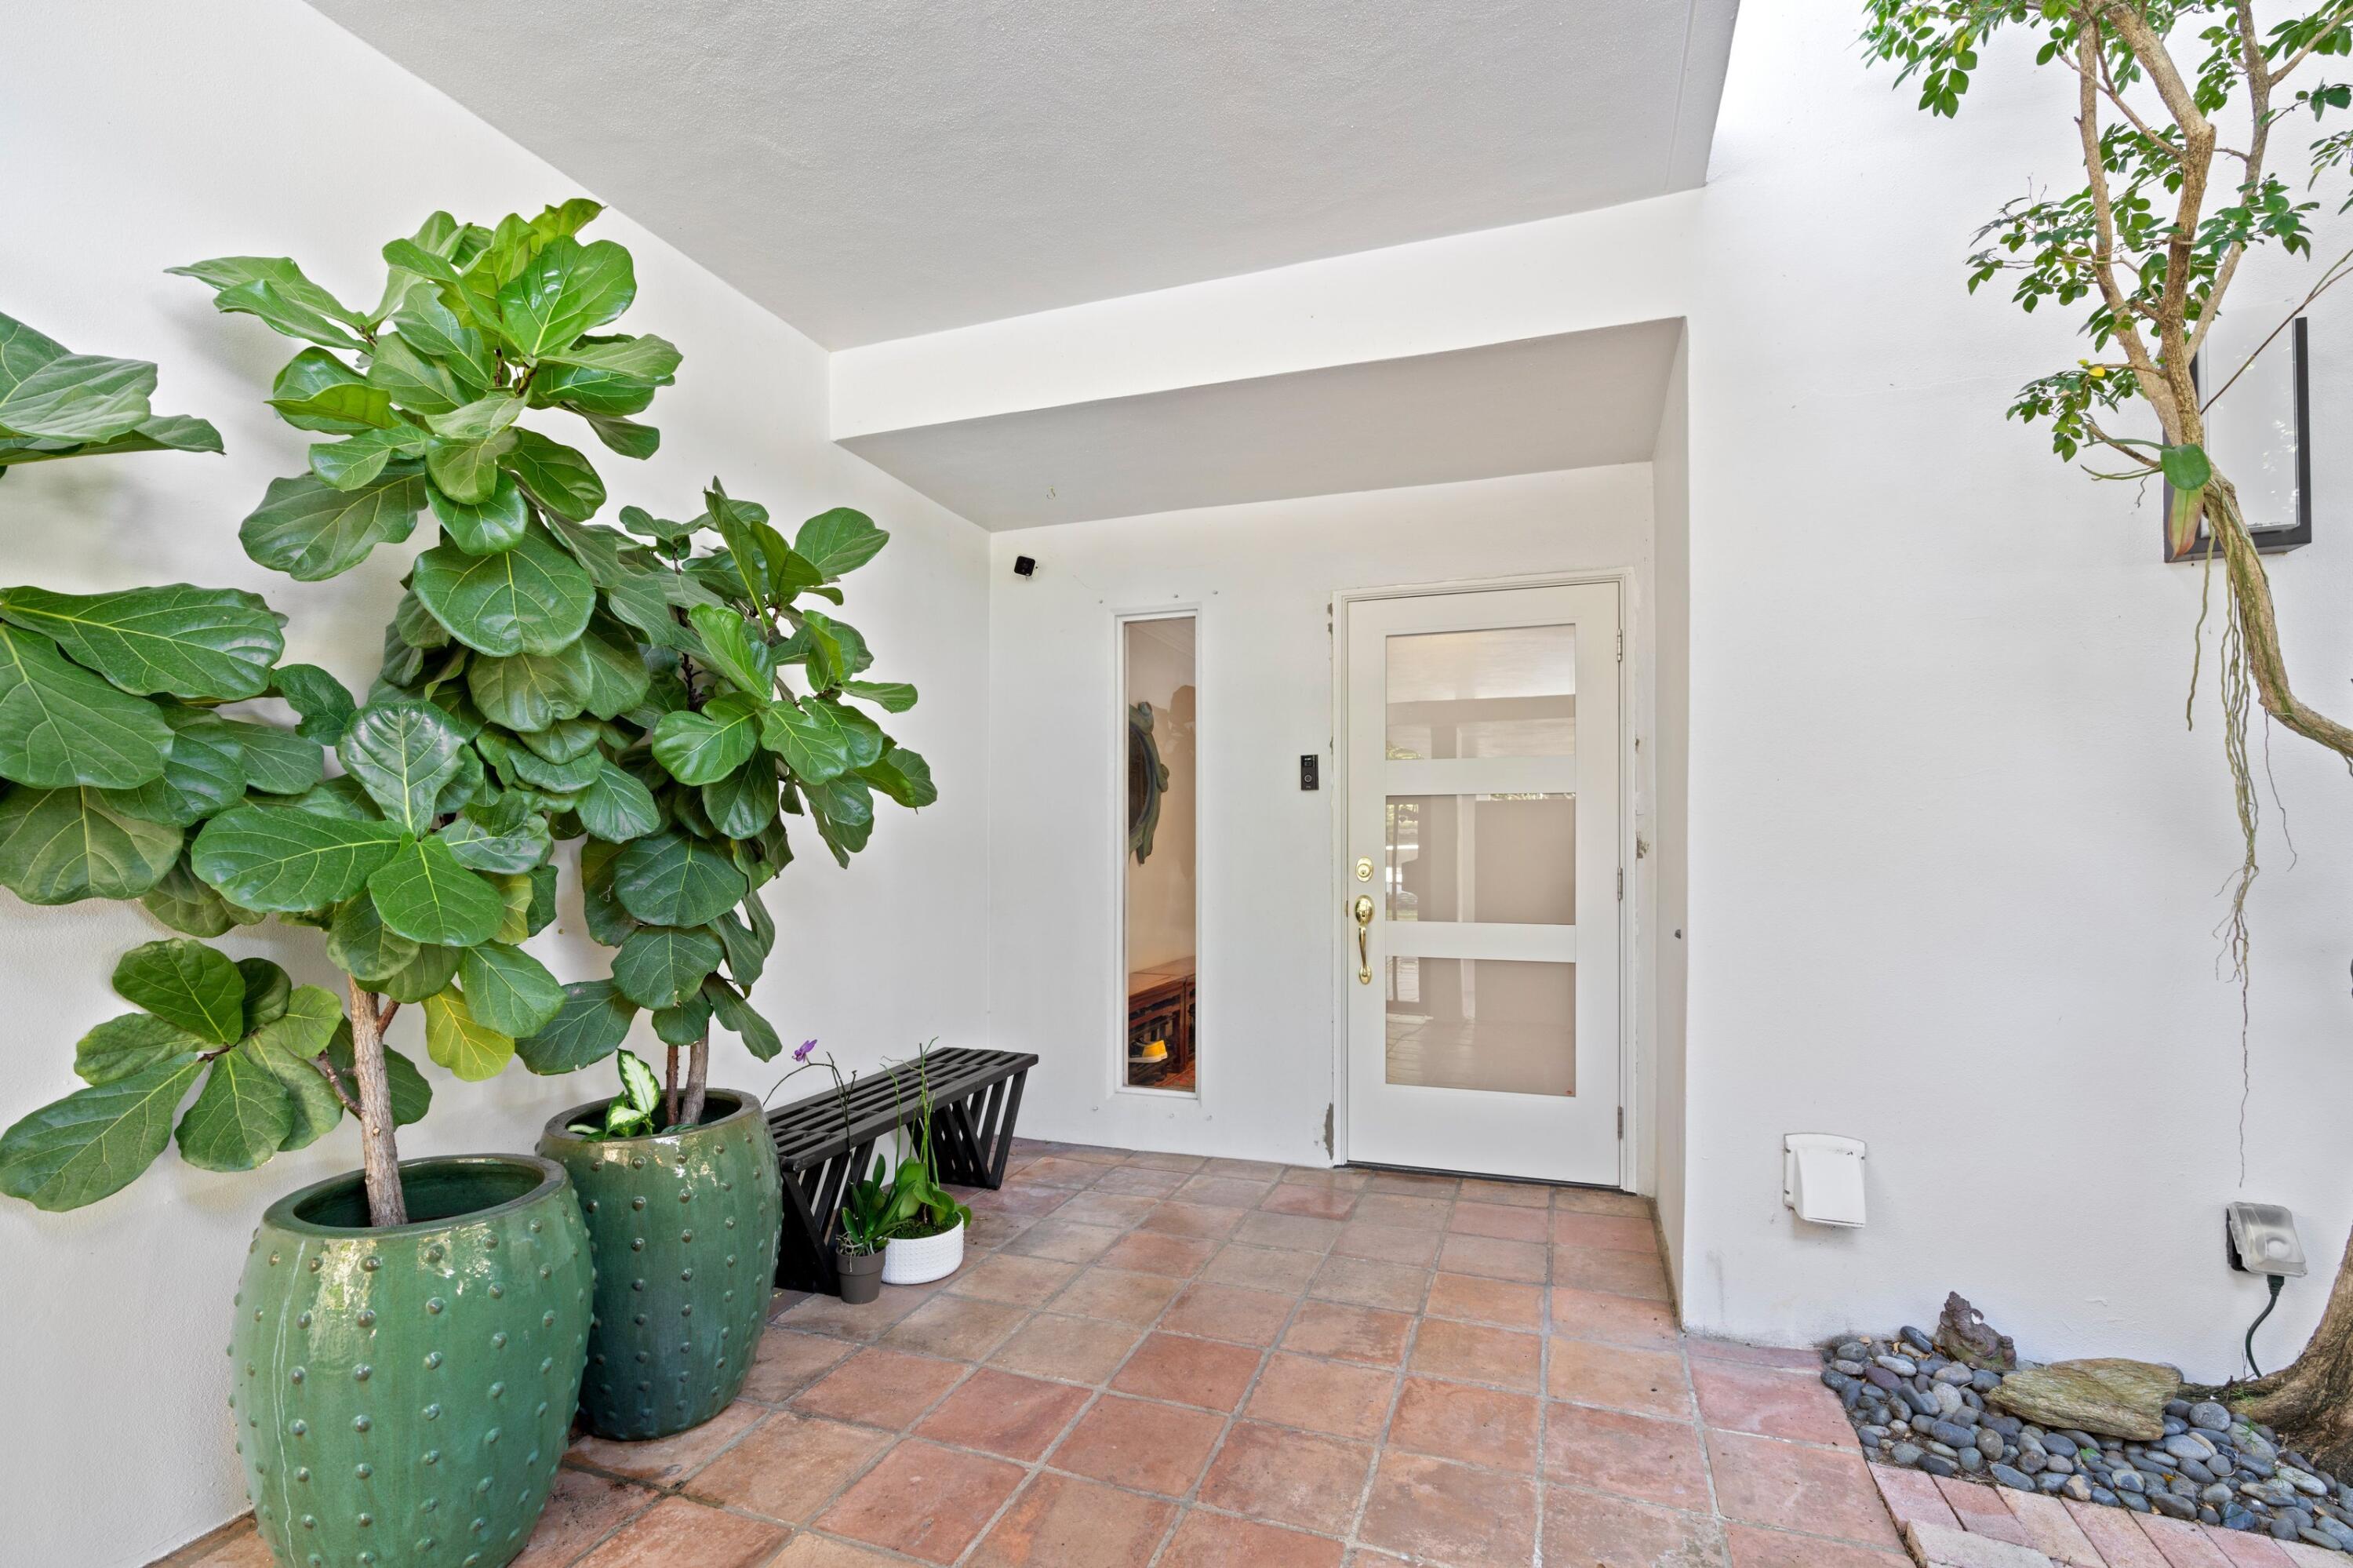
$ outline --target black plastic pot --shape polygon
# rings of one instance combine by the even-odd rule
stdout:
[[[874,1302],[879,1297],[885,1255],[880,1249],[865,1254],[838,1252],[837,1257],[840,1284],[840,1298],[845,1304],[855,1305]]]

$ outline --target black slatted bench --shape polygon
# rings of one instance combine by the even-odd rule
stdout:
[[[834,1244],[842,1196],[849,1181],[871,1170],[876,1144],[902,1127],[919,1122],[922,1100],[915,1063],[906,1062],[853,1081],[847,1089],[847,1117],[841,1098],[829,1089],[767,1113],[766,1120],[783,1178],[783,1232],[775,1279],[786,1288],[838,1295],[840,1291]],[[951,1186],[998,1188],[1003,1181],[1027,1073],[1039,1060],[1033,1054],[950,1048],[928,1054],[925,1061],[933,1107],[936,1179]]]

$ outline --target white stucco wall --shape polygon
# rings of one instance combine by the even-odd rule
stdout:
[[[1683,1308],[1694,1326],[1787,1342],[1843,1327],[1924,1320],[1957,1287],[2035,1354],[2149,1354],[2221,1377],[2263,1291],[2223,1265],[2221,1205],[2241,1194],[2291,1204],[2324,1277],[2353,1223],[2347,963],[2353,951],[2353,790],[2341,762],[2282,732],[2267,747],[2295,856],[2266,790],[2265,873],[2254,895],[2245,1181],[2240,1180],[2239,991],[2216,975],[2221,887],[2239,853],[2211,685],[2192,734],[2181,723],[2200,573],[2157,564],[2158,500],[2089,481],[2001,412],[2017,385],[2085,354],[2064,311],[2021,316],[1990,286],[1968,296],[1960,263],[1976,226],[2019,192],[2078,180],[2064,73],[2030,73],[2017,47],[1990,51],[1957,122],[1930,120],[1856,55],[1857,8],[1842,0],[1745,7],[1699,228],[1692,315],[1688,1170]],[[2353,462],[2331,435],[2353,411],[2353,313],[2335,297],[2312,313],[2318,542],[2273,568],[2290,666],[2311,698],[2353,713]],[[1779,1138],[1819,1129],[1870,1139],[1870,1227],[1852,1234],[1794,1227],[1779,1199]],[[2326,1292],[2318,1278],[2293,1285],[2258,1345],[2274,1363],[2303,1341]]]
[[[248,319],[217,316],[204,288],[163,268],[223,253],[291,254],[348,299],[374,301],[379,246],[438,207],[483,219],[576,193],[573,184],[294,0],[198,6],[126,1],[17,8],[0,63],[0,143],[9,150],[6,217],[0,221],[0,306],[77,349],[160,361],[159,409],[206,415],[222,428],[229,456],[146,455],[18,469],[0,486],[0,580],[77,590],[178,579],[255,588],[293,616],[287,658],[318,662],[364,691],[405,565],[430,531],[334,583],[300,586],[245,560],[235,530],[272,476],[301,471],[304,447],[259,401],[293,345]],[[987,541],[976,530],[828,443],[823,352],[617,214],[593,230],[632,248],[641,289],[627,326],[670,335],[686,354],[680,383],[653,406],[665,449],[645,465],[595,451],[615,500],[688,516],[712,472],[791,522],[837,503],[869,510],[894,542],[851,582],[848,614],[879,650],[878,674],[917,682],[923,702],[892,728],[934,761],[943,800],[918,816],[890,810],[870,851],[845,874],[814,840],[768,895],[782,934],[758,1001],[790,1041],[815,1035],[853,1063],[904,1053],[920,1037],[976,1043],[986,1031],[984,763]],[[225,1397],[227,1303],[253,1221],[274,1196],[356,1163],[349,1124],[311,1149],[243,1177],[200,1173],[167,1152],[146,1178],[98,1206],[61,1216],[0,1202],[0,1345],[5,1348],[0,1563],[94,1568],[142,1564],[245,1507]],[[9,1012],[0,1126],[70,1090],[73,1040],[122,1006],[106,986],[116,956],[166,932],[132,906],[35,909],[0,894],[0,989]],[[529,1148],[545,1117],[606,1088],[607,1072],[543,1081],[515,1066],[490,1085],[459,1085],[431,1066],[436,1113],[402,1137],[405,1154]],[[221,939],[227,950],[276,957],[305,981],[332,980],[312,934],[272,927]],[[541,943],[565,979],[604,972],[571,913]],[[722,1036],[713,1080],[765,1090],[777,1075]],[[402,1017],[394,1043],[426,1061],[414,1016]]]
[[[1647,464],[1229,507],[1002,533],[991,538],[991,964],[995,1033],[999,1044],[1039,1054],[1023,1106],[1024,1127],[1043,1137],[1321,1164],[1335,1078],[1333,813],[1341,799],[1331,746],[1333,657],[1326,608],[1335,590],[1564,571],[1632,569],[1630,662],[1643,649],[1651,492]],[[1198,610],[1199,1098],[1114,1091],[1121,969],[1112,919],[1122,810],[1114,616],[1183,605]],[[1324,789],[1301,791],[1296,760],[1309,752],[1323,758]],[[1011,575],[1016,554],[1037,557],[1033,579]]]

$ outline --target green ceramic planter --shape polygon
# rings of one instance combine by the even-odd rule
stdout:
[[[770,1297],[782,1218],[780,1176],[760,1103],[749,1095],[712,1088],[702,1125],[684,1132],[629,1139],[607,1139],[569,1132],[571,1123],[600,1124],[608,1100],[592,1101],[548,1121],[538,1151],[565,1166],[577,1191],[597,1267],[595,1308],[580,1404],[584,1424],[599,1436],[638,1441],[669,1436],[709,1421],[739,1394],[754,1360]]]
[[[257,1230],[241,1281],[229,1350],[240,1451],[260,1533],[285,1568],[501,1568],[522,1551],[547,1499],[566,1441],[586,1351],[593,1278],[587,1236],[563,1167],[524,1155],[409,1160],[400,1168],[412,1224],[370,1230],[361,1175],[355,1171],[293,1193],[269,1208]]]

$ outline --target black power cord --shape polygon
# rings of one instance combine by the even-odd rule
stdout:
[[[2284,1277],[2275,1274],[2267,1276],[2270,1299],[2265,1307],[2249,1328],[2244,1343],[2245,1361],[2250,1371],[2257,1379],[2263,1376],[2253,1359],[2253,1341],[2255,1333],[2275,1308],[2284,1285]]]

